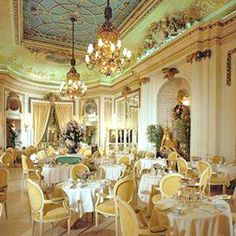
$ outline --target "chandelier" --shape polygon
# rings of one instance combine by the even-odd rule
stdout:
[[[77,72],[75,68],[76,63],[74,55],[74,24],[77,20],[75,17],[71,17],[70,19],[72,23],[72,51],[71,68],[69,72],[67,73],[66,80],[61,84],[60,91],[61,95],[64,96],[70,97],[72,99],[84,96],[87,90],[87,88],[84,83],[83,84],[80,80],[80,74],[78,73]]]
[[[119,33],[117,29],[113,25],[110,21],[112,17],[112,10],[109,4],[110,1],[108,0],[107,3],[104,14],[105,18],[105,22],[100,29],[97,34],[97,42],[94,47],[93,44],[89,44],[87,51],[88,54],[85,56],[85,60],[88,69],[92,70],[94,67],[96,65],[101,73],[109,76],[115,72],[120,72],[124,70],[129,65],[131,58],[131,51],[124,48],[122,52],[121,47],[121,40],[118,39],[118,35]]]

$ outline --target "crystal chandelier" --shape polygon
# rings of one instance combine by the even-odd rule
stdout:
[[[61,85],[60,90],[61,95],[64,96],[70,97],[72,99],[84,96],[87,90],[87,88],[84,83],[83,84],[80,80],[80,74],[78,73],[77,72],[75,68],[76,63],[74,55],[74,23],[78,20],[74,17],[71,17],[70,19],[72,23],[72,53],[71,66],[72,66],[70,70],[67,74],[66,79]]]
[[[100,29],[97,34],[97,43],[94,48],[93,44],[89,44],[87,51],[88,54],[85,57],[85,61],[87,65],[88,69],[92,70],[94,67],[96,65],[101,73],[109,76],[115,72],[120,72],[124,70],[129,65],[131,57],[131,51],[124,48],[122,52],[121,47],[121,42],[118,38],[119,31],[116,29],[110,21],[112,17],[112,10],[109,4],[109,0],[107,2],[104,14],[105,18],[105,22]]]

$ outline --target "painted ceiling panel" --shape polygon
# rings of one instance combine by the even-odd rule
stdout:
[[[24,29],[24,38],[43,42],[45,41],[68,46],[71,41],[71,24],[69,17],[72,15],[76,16],[78,20],[75,25],[75,41],[77,45],[86,47],[89,43],[93,43],[96,39],[96,34],[98,27],[102,25],[104,21],[104,10],[106,6],[106,0],[39,0],[25,0],[23,5]],[[112,0],[110,4],[113,10],[113,15],[112,22],[118,28],[126,18],[141,1],[137,0],[123,1],[125,0]]]

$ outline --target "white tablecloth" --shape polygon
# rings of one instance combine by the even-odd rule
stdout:
[[[49,185],[61,182],[66,181],[70,178],[70,172],[73,165],[61,165],[63,166],[58,166],[54,167],[44,166],[42,169],[42,174],[44,177],[44,181]]]
[[[166,166],[166,160],[161,158],[153,159],[147,159],[143,158],[141,159],[140,160],[141,170],[146,169],[151,169],[154,164],[158,164],[162,166]]]
[[[78,183],[73,186],[70,185],[73,185],[67,182],[60,186],[62,187],[62,188],[66,193],[69,199],[69,202],[70,208],[77,212],[79,212],[81,216],[85,213],[88,212],[93,212],[94,210],[96,194],[98,192],[102,192],[107,183],[106,180],[94,180],[92,181],[84,184]]]
[[[188,211],[183,215],[172,212],[168,213],[169,222],[171,227],[174,227],[174,232],[180,235],[187,236],[191,235],[192,236],[205,236],[222,235],[233,236],[232,218],[229,204],[222,200],[214,200],[212,206],[202,205],[203,206]],[[174,208],[179,206],[178,201],[171,199],[162,199],[156,203],[164,206],[168,205]],[[221,232],[221,234],[218,233]]]
[[[161,178],[161,176],[157,175],[143,174],[145,175],[142,175],[139,185],[138,191],[138,195],[141,201],[148,203],[150,195],[147,193],[152,191],[152,185],[158,185]]]
[[[126,167],[125,165],[121,165],[115,164],[117,165],[110,165],[106,166],[102,165],[103,170],[104,168],[105,174],[105,178],[111,180],[118,180],[122,173],[125,171]]]

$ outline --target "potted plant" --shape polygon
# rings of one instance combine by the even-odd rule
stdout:
[[[148,141],[152,143],[154,143],[156,149],[156,153],[158,153],[160,149],[161,145],[162,137],[163,139],[163,130],[161,126],[162,125],[149,125],[147,128],[147,133]]]
[[[70,154],[74,154],[76,153],[76,149],[78,146],[79,142],[84,141],[85,137],[85,133],[83,127],[78,124],[75,120],[72,120],[67,123],[65,128],[62,133],[62,138],[65,142],[68,148],[68,153]]]

